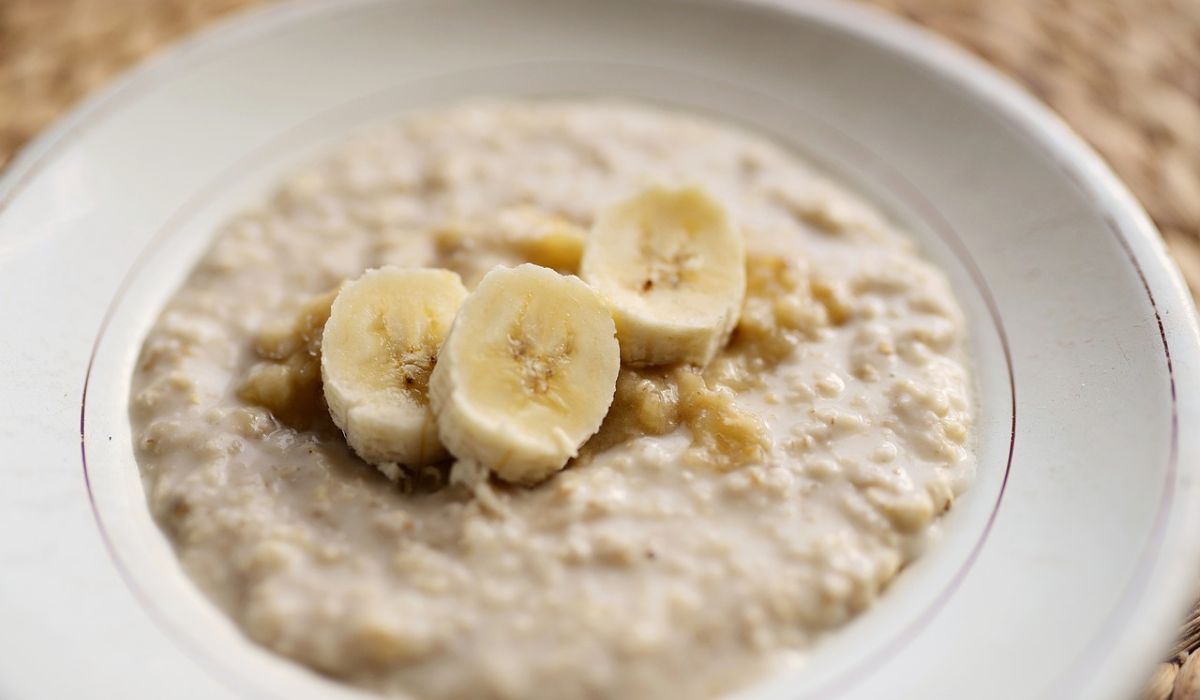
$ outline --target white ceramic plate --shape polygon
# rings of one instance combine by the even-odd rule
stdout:
[[[969,314],[980,399],[979,478],[948,518],[944,540],[897,580],[880,604],[820,646],[802,671],[745,692],[746,698],[889,697],[1130,697],[1165,646],[1188,600],[1200,555],[1198,443],[1197,332],[1190,299],[1143,212],[1093,153],[1031,99],[962,53],[890,19],[846,5],[558,0],[302,3],[261,10],[187,42],[83,105],[25,151],[0,184],[0,697],[352,697],[358,694],[252,646],[189,584],[147,513],[132,452],[126,412],[128,379],[143,334],[223,217],[262,192],[278,171],[358,126],[420,106],[476,95],[617,94],[675,104],[749,124],[795,147],[860,189],[915,232],[927,255],[946,268]]]

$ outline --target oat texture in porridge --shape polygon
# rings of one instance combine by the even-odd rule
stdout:
[[[973,400],[960,310],[945,279],[883,217],[782,148],[737,129],[658,109],[607,101],[478,102],[414,115],[367,131],[286,179],[270,199],[232,219],[153,325],[132,378],[131,421],[149,505],[191,578],[256,642],[334,678],[391,695],[430,698],[699,698],[746,686],[799,657],[816,639],[867,608],[922,546],[973,473]],[[457,271],[470,290],[491,266],[529,261],[573,274],[596,211],[656,182],[698,185],[724,202],[746,237],[746,298],[731,340],[706,367],[621,368],[612,409],[602,427],[564,471],[533,487],[511,486],[451,462],[387,477],[355,456],[331,421],[320,394],[320,332],[338,284],[383,265],[442,267]]]

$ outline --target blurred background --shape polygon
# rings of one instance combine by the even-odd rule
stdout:
[[[1149,211],[1194,293],[1200,292],[1200,0],[841,0],[872,5],[920,24],[972,51],[1015,79],[1053,108],[1106,158]],[[271,0],[0,0],[0,173],[21,146],[70,106],[155,50],[228,14]],[[1181,622],[1176,645],[1147,681],[1143,699],[1200,700],[1200,611]]]

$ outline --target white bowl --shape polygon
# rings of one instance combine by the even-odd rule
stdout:
[[[946,268],[970,318],[980,404],[979,479],[946,519],[942,541],[899,577],[878,605],[818,646],[803,669],[744,692],[745,698],[877,697],[1129,697],[1168,644],[1200,564],[1198,438],[1186,428],[1199,420],[1197,328],[1189,296],[1144,213],[1098,158],[1045,109],[982,65],[928,35],[857,7],[821,3],[544,0],[303,3],[261,9],[180,45],[82,105],[27,149],[0,182],[0,533],[0,692],[7,697],[362,697],[250,644],[187,580],[147,512],[132,452],[126,409],[131,366],[149,322],[204,248],[216,223],[253,198],[284,168],[357,127],[416,107],[475,95],[616,94],[674,104],[747,124],[795,147],[874,199],[914,232],[927,255]]]

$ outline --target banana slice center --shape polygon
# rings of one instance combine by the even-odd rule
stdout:
[[[399,389],[420,406],[428,403],[427,390],[430,376],[436,364],[436,347],[428,343],[404,344],[396,341],[396,337],[403,337],[401,330],[390,327],[387,314],[381,311],[377,313],[371,328],[383,341],[383,353],[386,358],[387,383]]]
[[[695,279],[697,271],[703,267],[703,258],[688,242],[694,234],[678,226],[671,226],[665,230],[661,222],[643,220],[640,227],[639,256],[645,263],[645,273],[637,289],[644,294],[660,290],[676,290]]]
[[[573,335],[564,329],[560,338],[533,338],[527,329],[539,327],[528,321],[530,303],[528,299],[521,307],[507,337],[509,354],[518,370],[521,384],[529,398],[545,406],[561,411],[570,410],[567,400],[561,393],[559,383],[555,381],[570,362],[574,354],[575,344]]]
[[[561,398],[553,390],[553,380],[558,373],[561,366],[569,362],[573,350],[568,343],[562,343],[549,353],[537,352],[529,338],[509,336],[510,353],[520,369],[523,385],[529,394],[551,404],[565,408]]]

